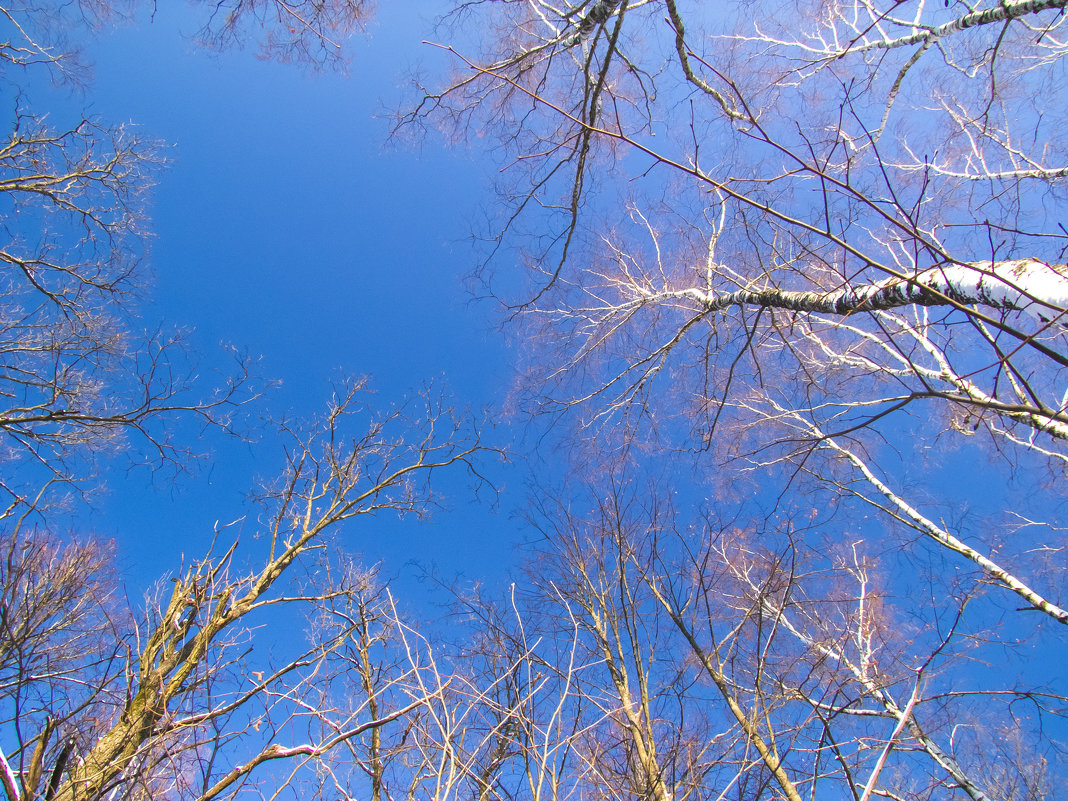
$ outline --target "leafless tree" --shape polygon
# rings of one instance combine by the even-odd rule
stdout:
[[[458,55],[459,78],[445,89],[429,92],[402,124],[431,119],[462,132],[476,125],[496,133],[512,204],[499,234],[543,231],[527,242],[533,283],[515,303],[540,343],[526,385],[536,411],[572,415],[590,437],[602,437],[621,420],[632,437],[651,431],[666,443],[714,453],[746,472],[774,476],[797,489],[802,478],[825,482],[827,497],[856,499],[973,562],[981,575],[1062,624],[1068,619],[1039,557],[1061,548],[1040,491],[1000,510],[1007,528],[1017,515],[1040,540],[1024,538],[1006,554],[1002,538],[967,540],[938,522],[923,493],[909,497],[893,474],[917,462],[883,455],[883,444],[998,449],[1009,472],[1029,475],[1028,490],[1064,475],[1067,270],[1061,263],[1068,240],[1057,221],[1065,174],[1059,130],[1064,93],[1046,91],[1063,57],[1061,2],[936,7],[917,3],[805,3],[785,15],[770,6],[747,5],[744,17],[651,1],[554,6],[536,2],[458,5],[460,19],[491,14],[509,35],[494,39],[485,55]]]
[[[330,533],[382,512],[424,514],[437,504],[432,478],[440,471],[466,466],[480,482],[475,460],[482,449],[475,432],[429,398],[419,407],[378,415],[363,405],[362,383],[340,388],[323,421],[307,428],[288,426],[285,471],[261,496],[263,512],[247,572],[237,565],[238,548],[227,528],[215,532],[220,552],[190,566],[148,600],[144,618],[137,621],[102,566],[107,556],[93,545],[56,546],[48,536],[18,531],[8,540],[4,590],[2,658],[5,728],[16,740],[5,744],[7,798],[76,799],[123,797],[225,798],[254,790],[262,766],[288,763],[281,778],[267,770],[276,791],[286,787],[296,794],[322,783],[310,766],[328,764],[325,757],[337,748],[366,749],[368,771],[380,781],[387,759],[375,730],[426,705],[441,686],[428,687],[414,662],[394,659],[385,671],[374,668],[370,653],[400,617],[371,579],[343,564],[328,570],[314,561],[337,562],[322,554]],[[255,627],[287,615],[302,615],[312,623],[306,647],[284,647],[276,663],[253,656]],[[341,682],[350,690],[343,697],[333,693]]]
[[[543,538],[533,545],[525,572],[502,596],[477,587],[460,594],[442,632],[391,624],[389,638],[405,655],[396,688],[425,701],[385,745],[369,739],[355,763],[382,797],[451,799],[846,798],[1054,798],[1059,777],[1056,733],[1063,724],[1066,698],[1049,686],[1048,672],[1029,672],[1006,684],[999,665],[985,663],[1019,649],[1018,631],[968,625],[968,609],[983,600],[966,582],[935,578],[901,595],[898,580],[884,572],[891,549],[858,540],[815,547],[802,536],[802,515],[746,524],[675,503],[665,487],[608,479],[541,495],[530,519]],[[338,751],[338,774],[352,756]]]
[[[47,8],[39,4],[5,3],[0,12],[13,34],[4,47],[4,79],[15,91],[8,98],[9,133],[0,149],[0,192],[5,240],[0,252],[0,387],[4,505],[43,507],[50,500],[40,487],[85,490],[99,466],[99,456],[124,452],[139,462],[183,468],[195,460],[199,451],[171,434],[185,422],[233,431],[235,410],[258,394],[243,357],[215,387],[193,385],[194,368],[180,331],[145,332],[136,318],[147,230],[143,206],[160,164],[156,143],[86,117],[70,124],[52,123],[21,89],[25,76],[45,70],[56,80],[81,79],[74,34],[127,7],[120,4],[87,2]]]
[[[55,82],[83,83],[88,76],[77,46],[91,29],[154,10],[155,4],[124,0],[88,0],[52,5],[17,1],[0,4],[0,17],[12,34],[0,47],[1,77],[13,91],[8,102],[10,133],[0,150],[0,211],[5,241],[0,252],[0,376],[3,488],[12,503],[24,502],[49,482],[83,488],[99,454],[123,451],[139,460],[182,468],[200,454],[169,433],[182,421],[233,431],[237,409],[260,393],[249,373],[249,359],[238,355],[232,370],[212,387],[193,384],[196,371],[180,331],[142,331],[136,317],[141,290],[147,226],[144,203],[162,164],[157,145],[125,127],[113,127],[89,117],[56,126],[22,88],[28,76],[46,71]],[[202,2],[202,40],[216,46],[235,46],[258,38],[265,56],[320,67],[342,67],[341,42],[359,29],[370,10],[362,0],[326,3],[273,0],[269,2]]]
[[[608,479],[558,492],[537,506],[536,521],[545,538],[534,549],[523,591],[501,607],[519,612],[524,631],[578,646],[574,650],[538,644],[539,676],[568,675],[572,694],[546,693],[574,723],[557,730],[555,742],[573,756],[558,765],[558,795],[621,798],[1053,798],[1059,777],[1049,766],[1061,756],[1055,733],[1063,723],[1065,697],[1049,687],[1045,670],[1005,683],[997,665],[976,665],[1019,648],[1018,633],[1010,628],[976,629],[968,623],[968,607],[981,601],[979,595],[937,578],[903,596],[897,579],[884,573],[888,554],[861,540],[815,546],[803,536],[804,518],[798,515],[747,523],[719,518],[715,510],[676,507],[670,489]],[[511,771],[502,769],[495,792],[502,797],[520,797]],[[525,731],[533,705],[513,708],[519,721],[509,732]],[[477,626],[499,632],[498,618],[483,612]],[[509,754],[522,754],[523,737],[513,736]],[[1007,747],[992,750],[990,743],[1008,732]],[[577,635],[572,639],[554,619],[571,623]]]
[[[334,555],[326,540],[355,519],[388,512],[422,515],[437,505],[436,474],[466,466],[478,484],[479,432],[452,414],[441,397],[428,394],[404,408],[378,413],[365,406],[362,381],[339,386],[324,419],[303,427],[281,420],[272,428],[285,443],[286,466],[276,482],[262,489],[256,533],[239,549],[234,528],[217,529],[211,554],[178,571],[140,605],[124,598],[101,545],[64,542],[49,530],[45,509],[58,490],[85,487],[100,454],[120,451],[183,468],[196,455],[180,433],[188,423],[231,430],[234,411],[254,396],[243,359],[219,390],[201,387],[184,358],[180,334],[140,335],[135,322],[146,231],[144,200],[159,166],[155,144],[89,118],[55,129],[28,97],[16,92],[9,139],[0,152],[0,186],[6,242],[0,257],[7,268],[0,280],[0,429],[5,435],[0,482],[9,497],[0,507],[4,548],[0,642],[1,784],[9,799],[222,798],[251,793],[300,797],[349,791],[353,765],[367,777],[372,798],[381,799],[389,772],[406,753],[402,722],[444,700],[447,683],[423,660],[398,610],[373,577]],[[264,56],[317,66],[341,66],[340,40],[359,27],[368,11],[364,2],[199,3],[207,13],[201,39],[225,47],[260,37]],[[80,31],[150,5],[89,0],[56,6],[4,2],[0,14],[14,35],[0,46],[5,81],[17,88],[28,70],[47,70],[56,81],[84,79],[73,43]],[[258,628],[289,615],[305,617],[308,643],[286,643],[270,658],[255,649]],[[397,737],[382,731],[397,720]]]
[[[343,69],[345,62],[344,44],[355,33],[362,31],[374,8],[374,3],[367,0],[219,0],[197,0],[194,4],[204,8],[207,18],[200,32],[201,41],[216,47],[242,46],[249,42],[257,42],[261,56],[267,59],[295,63],[314,68]]]
[[[440,471],[466,465],[477,477],[478,433],[429,394],[405,408],[378,414],[365,406],[362,381],[340,386],[324,419],[303,428],[283,420],[273,427],[286,444],[286,470],[260,493],[261,529],[239,550],[233,528],[219,528],[211,554],[181,570],[141,605],[125,599],[110,569],[107,549],[90,543],[65,543],[48,529],[47,505],[65,489],[86,487],[101,453],[122,452],[183,468],[195,455],[182,425],[232,428],[233,412],[256,395],[243,360],[216,391],[195,383],[178,334],[138,334],[135,321],[145,236],[144,200],[159,166],[155,144],[88,118],[56,129],[22,92],[15,92],[9,139],[0,151],[0,195],[7,241],[0,257],[7,268],[0,280],[0,429],[5,434],[0,481],[8,497],[0,508],[6,557],[2,583],[2,751],[0,781],[7,799],[223,798],[251,792],[301,794],[345,787],[334,753],[343,749],[367,770],[376,799],[395,753],[379,729],[424,707],[441,688],[416,675],[423,669],[400,650],[383,659],[378,652],[402,626],[399,613],[371,577],[329,555],[326,539],[354,518],[389,512],[423,515],[438,503],[431,479]],[[214,45],[237,45],[253,30],[268,57],[322,66],[341,65],[338,42],[362,23],[365,3],[201,3],[207,15],[201,38]],[[29,70],[46,70],[55,81],[83,81],[76,45],[79,32],[150,5],[89,0],[67,4],[3,3],[0,14],[13,35],[0,46],[4,81],[17,89]],[[274,618],[303,614],[309,625],[306,647],[291,643],[277,660],[253,653],[254,631]]]
[[[448,40],[456,71],[445,85],[425,86],[400,128],[435,124],[461,140],[476,131],[497,146],[501,200],[483,278],[531,347],[520,392],[534,414],[549,414],[584,472],[614,458],[639,462],[651,452],[674,453],[677,473],[694,472],[722,518],[744,520],[739,536],[779,538],[771,554],[838,555],[796,576],[754,546],[689,544],[695,584],[672,584],[678,565],[648,570],[664,607],[727,705],[737,703],[739,732],[781,794],[808,793],[820,769],[779,774],[772,742],[796,736],[796,746],[835,760],[844,790],[858,798],[889,792],[899,736],[931,760],[931,784],[899,792],[983,795],[1054,792],[1063,775],[1032,782],[1057,734],[1029,732],[1032,754],[999,779],[951,751],[944,734],[928,737],[930,714],[986,736],[1012,727],[1013,676],[995,669],[983,674],[991,696],[954,689],[931,696],[926,683],[953,648],[975,648],[976,663],[1002,664],[1006,653],[1047,653],[1063,636],[1063,529],[1057,521],[1065,465],[1068,268],[1064,267],[1065,95],[1055,89],[1065,56],[1063,2],[1015,3],[823,2],[716,7],[673,0],[553,3],[456,3]],[[834,665],[836,686],[865,702],[857,715],[818,695],[807,708],[783,688],[805,683],[772,663],[782,687],[760,686],[762,658],[750,655],[741,674],[728,659],[758,621],[800,670]],[[854,630],[874,580],[917,633],[887,623],[885,651],[898,654],[890,684],[869,684],[859,656],[827,645],[868,636]],[[893,720],[880,757],[856,750],[878,736],[856,723]],[[824,745],[812,726],[833,707]],[[776,708],[745,731],[767,698]],[[515,253],[528,281],[516,292]],[[987,643],[976,631],[1013,631]],[[811,612],[784,601],[804,594]]]

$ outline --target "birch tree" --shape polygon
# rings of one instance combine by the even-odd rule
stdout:
[[[823,483],[824,503],[856,499],[973,562],[979,581],[995,583],[1060,624],[1067,622],[1054,579],[1032,555],[1061,548],[1048,505],[1042,506],[1042,475],[1062,476],[1065,459],[1067,237],[1059,224],[1065,172],[1061,128],[1064,94],[1050,91],[1064,56],[1061,2],[933,6],[919,3],[801,3],[789,11],[752,4],[741,18],[675,1],[551,5],[533,2],[494,3],[495,22],[511,33],[478,52],[454,46],[459,77],[445,88],[430,88],[402,124],[429,118],[460,133],[478,126],[495,134],[502,164],[502,197],[512,202],[499,230],[500,242],[526,249],[526,292],[500,295],[542,345],[528,366],[527,395],[532,411],[571,416],[581,435],[602,440],[622,422],[628,437],[658,436],[663,444],[712,454],[749,474],[773,475],[802,492],[805,479]],[[1006,473],[1031,475],[1018,502],[1006,498],[999,525],[1017,535],[965,542],[923,509],[933,493],[909,498],[893,473],[927,484],[914,458],[879,455],[884,441],[905,452],[913,446],[994,449]],[[459,4],[458,20],[489,12],[480,4]],[[498,259],[482,273],[489,284],[506,272]]]
[[[550,621],[571,621],[578,633],[576,653],[542,644],[536,650],[540,675],[573,676],[573,703],[559,705],[584,724],[563,727],[556,739],[574,756],[559,764],[559,797],[650,798],[891,798],[928,799],[1055,798],[1064,778],[1057,765],[1065,698],[1042,669],[1006,681],[998,665],[976,666],[996,653],[1004,658],[1019,646],[1018,632],[1009,627],[977,628],[968,614],[982,592],[957,588],[947,600],[948,580],[916,581],[911,595],[899,594],[900,580],[885,572],[893,547],[860,539],[816,545],[803,536],[805,520],[725,520],[714,505],[683,503],[671,483],[652,481],[630,466],[627,478],[573,483],[546,496],[533,515],[542,537],[534,547],[523,591],[504,605],[521,610],[523,627],[548,638],[567,629]],[[495,786],[500,797],[525,797],[514,782],[515,772],[503,769]],[[514,711],[521,720],[529,717],[526,705]],[[510,753],[521,753],[516,735]]]
[[[952,737],[931,735],[927,715],[955,693],[927,696],[927,681],[952,643],[967,643],[977,661],[1000,666],[1011,652],[1038,666],[1063,642],[1063,527],[1058,523],[1065,463],[1068,270],[1064,263],[1065,97],[1056,87],[1064,64],[1063,3],[814,2],[721,8],[672,0],[554,4],[518,2],[459,3],[442,36],[456,69],[450,81],[424,86],[399,127],[436,123],[452,136],[492,142],[500,167],[498,215],[484,234],[489,245],[479,278],[504,307],[518,339],[532,341],[518,392],[535,425],[545,415],[581,471],[671,456],[676,475],[693,475],[713,510],[771,554],[839,554],[819,568],[835,579],[797,582],[812,611],[769,601],[758,556],[747,548],[691,544],[690,586],[667,564],[650,571],[667,613],[712,682],[720,680],[744,717],[763,706],[756,674],[732,673],[735,638],[760,619],[798,668],[816,665],[869,706],[819,722],[837,702],[786,695],[746,737],[762,768],[775,775],[772,740],[804,730],[796,745],[833,760],[843,794],[860,797],[1055,795],[1064,775],[1031,781],[1058,746],[1056,732],[1038,733],[1024,761],[995,779]],[[859,656],[826,645],[867,636],[849,629],[842,586],[858,609],[875,575],[922,636],[913,648],[905,631],[887,623],[885,648],[900,655],[892,692],[880,697]],[[984,705],[977,693],[936,713],[992,740],[1013,727],[1010,705]],[[901,742],[926,755],[931,785],[894,790],[888,769]],[[877,735],[837,724],[873,715],[890,723],[882,758],[857,751]],[[765,793],[806,794],[821,769],[810,764]],[[1011,698],[1017,678],[998,668],[981,673],[992,698]],[[474,29],[502,32],[473,42],[464,33]],[[729,639],[708,622],[717,608]]]

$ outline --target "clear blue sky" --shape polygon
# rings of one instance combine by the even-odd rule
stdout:
[[[219,54],[206,51],[190,40],[197,19],[180,3],[161,3],[153,21],[118,26],[99,35],[85,51],[95,73],[85,93],[58,92],[48,104],[77,114],[82,108],[109,124],[129,122],[142,135],[165,143],[166,166],[152,195],[151,304],[145,317],[192,329],[204,378],[229,359],[222,346],[231,345],[260,357],[259,374],[282,383],[263,403],[273,415],[307,416],[321,410],[338,375],[370,375],[383,405],[430,381],[444,383],[460,405],[480,409],[501,403],[510,381],[509,358],[489,305],[472,303],[464,284],[476,257],[467,240],[473,215],[487,197],[488,169],[477,152],[431,140],[418,147],[389,144],[389,111],[398,107],[410,72],[422,61],[441,62],[440,53],[419,42],[431,33],[433,3],[405,2],[403,11],[386,3],[365,35],[349,42],[350,75],[323,74],[258,60],[253,49]],[[135,584],[177,570],[177,560],[203,557],[215,521],[227,522],[245,513],[242,498],[259,476],[269,477],[280,466],[278,444],[268,436],[254,447],[224,442],[212,443],[215,455],[199,476],[170,483],[140,471],[119,475],[91,513],[76,524],[118,541],[122,563]],[[452,508],[427,525],[384,518],[355,526],[347,546],[394,572],[413,559],[470,576],[505,565],[520,534],[506,513],[521,500],[519,471],[498,474],[506,493],[497,511],[471,501],[461,483],[452,494]],[[246,539],[256,530],[252,519],[243,526]]]

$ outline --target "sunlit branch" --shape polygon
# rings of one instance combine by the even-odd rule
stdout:
[[[871,669],[870,658],[864,656],[865,637],[862,630],[868,621],[862,609],[858,612],[856,637],[862,641],[859,661],[852,658],[841,645],[832,638],[808,633],[796,618],[797,614],[756,585],[746,571],[739,568],[728,559],[724,562],[735,577],[746,584],[767,613],[774,616],[788,632],[808,648],[846,669],[868,696],[881,706],[883,711],[896,721],[895,732],[889,744],[906,729],[932,759],[943,768],[974,801],[986,801],[990,798],[951,755],[946,753],[919,725],[914,710],[919,697],[920,684],[925,668],[916,671],[913,689],[909,702],[902,708],[876,673]],[[827,710],[849,714],[864,714],[865,710],[852,708],[848,710]],[[863,583],[864,572],[858,563],[853,570],[856,577]],[[867,785],[874,790],[877,774],[874,769]],[[867,597],[862,584],[858,599],[859,606]],[[819,704],[798,691],[808,703]],[[934,655],[924,661],[929,664]]]
[[[856,493],[860,498],[889,513],[897,519],[928,537],[940,545],[962,556],[978,565],[991,579],[1020,596],[1032,607],[1043,612],[1061,624],[1068,624],[1068,611],[1041,595],[1009,571],[923,515],[875,474],[870,466],[852,449],[846,448],[836,439],[825,434],[817,424],[779,406],[777,412],[782,419],[789,418],[812,436],[818,447],[830,450],[853,465],[890,505],[886,507],[860,492]]]

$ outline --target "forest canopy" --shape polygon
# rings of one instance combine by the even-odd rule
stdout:
[[[0,786],[6,800],[158,798],[582,799],[1055,799],[1068,790],[1066,743],[1064,478],[1068,462],[1068,251],[1064,0],[933,3],[911,0],[709,4],[679,0],[484,0],[435,5],[426,21],[423,70],[402,62],[401,12],[357,0],[191,0],[178,17],[150,2],[0,3],[0,59],[10,131],[0,154],[1,247]],[[171,36],[186,48],[254,78],[246,97],[225,96],[218,121],[254,119],[258,93],[271,97],[272,129],[219,131],[208,151],[170,150],[167,134],[94,113],[93,43],[120,29]],[[237,521],[185,536],[208,546],[152,579],[123,573],[130,540],[166,550],[150,531],[91,536],[105,494],[144,474],[149,505],[187,485],[233,482],[223,455],[235,442],[256,456]],[[217,340],[244,314],[280,331],[303,364],[325,355],[353,371],[382,350],[391,381],[418,388],[394,401],[375,393],[373,378],[322,375],[319,395],[280,389],[243,342],[225,356],[197,353],[201,327]],[[264,250],[231,251],[221,236],[171,262],[166,203],[156,233],[151,193],[165,193],[170,174],[194,176],[174,205]],[[154,261],[192,276],[202,260],[214,270],[197,319],[145,324],[168,301],[166,275],[152,288]],[[397,577],[402,565],[423,557],[409,532],[451,515],[445,548],[467,564],[456,577],[423,563],[416,582]],[[381,107],[363,108],[344,87],[375,85],[394,107],[388,158],[347,145]],[[491,352],[440,323],[447,315],[509,345],[506,380],[494,379],[489,408],[471,410]],[[193,120],[194,83],[160,47],[162,97]],[[471,199],[479,211],[448,236],[472,241],[447,257],[420,237]],[[515,547],[515,556],[482,558],[473,508],[500,507],[488,536]],[[340,133],[320,126],[298,96],[347,111]],[[247,174],[196,166],[216,150],[253,165]],[[356,556],[363,543],[389,547],[381,563]],[[410,367],[433,353],[439,381]],[[474,166],[453,173],[444,143]],[[381,39],[370,69],[357,48]],[[226,215],[208,211],[229,187]],[[388,349],[409,336],[409,356]]]

